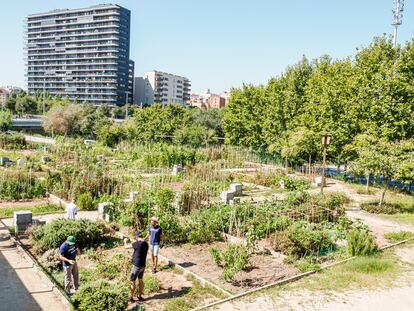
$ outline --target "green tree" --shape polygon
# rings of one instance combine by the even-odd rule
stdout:
[[[10,110],[6,109],[0,111],[0,130],[3,131],[8,131],[10,128],[11,130],[12,122],[12,114]]]
[[[190,117],[188,109],[179,105],[168,104],[168,105],[155,104],[142,109],[136,109],[134,115],[133,127],[128,123],[128,135],[131,139],[135,139],[146,142],[161,140],[171,141],[176,130],[190,124]]]
[[[26,96],[21,96],[17,97],[15,105],[15,109],[17,113],[24,114],[37,113],[37,103],[32,97],[25,95]]]
[[[46,114],[43,119],[43,126],[46,132],[54,134],[58,134],[66,136],[71,135],[76,135],[80,133],[80,128],[83,117],[83,111],[81,105],[70,104],[65,106],[59,105],[54,105]]]
[[[188,145],[197,148],[201,147],[205,147],[212,144],[217,144],[218,141],[216,135],[215,131],[204,126],[198,125],[192,125],[190,126],[186,126],[179,129],[174,133],[174,140],[173,138],[174,143],[182,145]]]

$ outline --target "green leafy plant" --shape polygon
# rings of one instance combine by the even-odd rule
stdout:
[[[223,267],[222,278],[226,281],[230,282],[233,281],[237,273],[242,270],[248,267],[249,261],[248,251],[247,247],[241,244],[230,244],[221,252],[216,248],[212,248],[210,251],[214,260],[216,264]]]
[[[77,198],[77,204],[81,210],[85,210],[90,211],[95,210],[97,209],[97,205],[91,194],[89,192],[87,193],[83,193],[78,195]]]
[[[32,231],[30,237],[34,247],[39,251],[44,251],[58,247],[65,241],[67,237],[71,235],[75,237],[80,247],[91,246],[95,244],[98,244],[104,240],[105,226],[101,223],[95,222],[87,219],[73,220],[58,218],[43,226],[35,227]]]
[[[95,281],[97,282],[88,283],[80,287],[79,291],[74,295],[72,301],[74,306],[76,310],[83,311],[106,310],[119,311],[123,311],[127,307],[128,301],[128,291],[122,286],[118,286],[105,281]]]
[[[220,250],[216,247],[212,247],[210,250],[210,254],[212,255],[213,261],[214,261],[216,265],[221,266],[222,264],[222,259]]]
[[[350,255],[355,256],[367,256],[375,254],[378,250],[378,247],[374,240],[373,236],[366,230],[353,229],[349,232],[347,237],[348,247],[348,251]]]

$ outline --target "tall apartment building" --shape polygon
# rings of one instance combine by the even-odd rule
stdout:
[[[127,92],[132,92],[133,80],[133,62],[129,60],[130,44],[130,11],[118,5],[107,4],[78,9],[61,9],[39,14],[33,14],[26,17],[26,31],[25,29],[27,62],[26,71],[28,92],[32,94],[38,91],[47,91],[52,95],[68,96],[70,100],[86,101],[95,105],[105,104],[112,105],[121,105],[125,103]],[[132,103],[132,93],[128,99]]]
[[[191,85],[189,79],[184,77],[159,71],[149,71],[151,72],[146,72],[142,78],[135,78],[134,93],[134,102],[139,105],[150,105],[154,103],[167,104],[171,103],[176,104],[187,105],[190,99],[190,91]]]

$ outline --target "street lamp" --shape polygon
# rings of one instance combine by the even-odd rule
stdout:
[[[326,161],[327,145],[328,146],[330,142],[330,136],[326,134],[322,137],[322,143],[324,148],[323,153],[323,160],[322,169],[321,188],[321,193],[323,193],[323,189],[325,185],[325,181]]]

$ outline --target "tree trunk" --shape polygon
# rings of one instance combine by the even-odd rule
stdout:
[[[379,207],[381,207],[384,202],[385,194],[387,190],[388,186],[387,179],[384,186],[384,190],[383,190],[379,204]]]
[[[309,170],[309,176],[311,176],[311,168],[312,156],[313,155],[309,154],[309,162],[308,166]]]
[[[367,177],[366,188],[366,192],[368,195],[369,191],[369,181],[370,175],[368,172],[366,179]]]
[[[286,155],[285,160],[285,169],[287,175],[288,173],[288,158]]]

